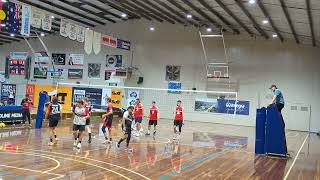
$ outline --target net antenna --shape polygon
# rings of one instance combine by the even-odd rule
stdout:
[[[214,82],[213,86],[217,87],[221,85],[221,86],[225,86],[225,84],[228,88],[228,90],[230,90],[237,87],[236,83],[231,82],[229,74],[229,59],[226,47],[226,45],[224,37],[223,26],[220,31],[220,34],[202,34],[200,30],[199,31],[199,35],[203,52],[204,56],[204,60],[206,65],[207,84],[207,86],[209,82]],[[204,40],[208,39],[210,38],[221,39],[222,41],[224,53],[224,61],[220,61],[214,60],[209,61],[207,52],[205,46]],[[235,105],[235,109],[234,113],[236,114],[236,108],[237,104],[236,104]],[[237,103],[237,96],[236,98],[236,103]]]

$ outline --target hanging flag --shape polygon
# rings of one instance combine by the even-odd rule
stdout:
[[[101,33],[97,32],[94,32],[93,39],[93,50],[96,55],[99,54],[99,53],[101,49]]]
[[[104,45],[112,47],[117,48],[117,39],[110,36],[104,35],[102,36],[101,37],[101,43]]]
[[[5,27],[2,28],[2,31],[5,31],[9,33],[18,34],[19,30],[19,26],[20,14],[21,8],[19,4],[11,2],[5,2],[7,3],[2,3],[2,10],[0,15],[2,20],[1,19],[1,24],[5,24]]]
[[[60,28],[60,35],[64,37],[68,37],[70,32],[70,29],[68,21],[64,20],[66,19],[61,19]]]
[[[42,16],[42,29],[47,31],[51,31],[52,23],[52,19],[50,15],[51,14],[43,13]]]
[[[69,39],[74,40],[78,39],[77,38],[77,25],[73,23],[70,23],[69,35]]]
[[[28,36],[30,35],[30,27],[31,11],[31,7],[27,5],[22,5],[22,15],[21,32],[19,32],[23,35]]]
[[[81,26],[78,26],[77,41],[83,43],[84,42],[85,34],[85,28]]]
[[[91,54],[92,50],[93,42],[93,31],[89,29],[86,29],[85,34],[85,38],[84,49],[87,54]]]
[[[32,7],[31,16],[31,26],[37,28],[41,28],[42,15],[42,11],[41,11],[37,9]]]

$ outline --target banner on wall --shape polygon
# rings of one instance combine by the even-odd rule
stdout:
[[[73,23],[69,23],[69,39],[74,40],[78,39],[77,38],[77,34],[78,30],[77,25]]]
[[[72,99],[72,87],[60,86],[59,86],[57,90],[58,92],[57,96],[60,104],[62,105],[62,109],[67,111],[71,111],[70,110]],[[34,94],[34,107],[38,107],[39,97],[40,92],[44,91],[48,92],[49,96],[52,94],[56,94],[55,93],[57,87],[56,86],[44,85],[35,85]],[[51,100],[51,97],[50,98]]]
[[[9,105],[15,105],[16,101],[16,85],[14,84],[1,84],[1,103]]]
[[[28,36],[30,35],[30,31],[31,15],[31,6],[26,5],[22,5],[22,17],[21,28],[21,32],[19,32],[23,35]]]
[[[83,43],[85,38],[85,28],[81,26],[78,26],[77,31],[78,29],[77,34],[77,41]]]
[[[113,37],[105,35],[102,35],[101,38],[101,44],[115,48],[117,48],[117,39]]]
[[[92,88],[82,88],[74,87],[73,90],[73,102],[75,102],[82,99],[82,101],[85,97],[89,98],[91,105],[93,105],[93,108],[98,109],[100,109],[101,105],[102,97],[102,89]]]
[[[68,72],[68,79],[73,80],[81,80],[83,77],[83,69],[69,69]]]
[[[33,77],[36,79],[47,79],[47,68],[43,68],[43,70],[37,67],[34,67],[34,72]]]
[[[179,82],[168,82],[168,90],[169,88],[168,93],[177,94],[181,94],[181,91],[178,90],[181,90],[182,86],[183,85]]]
[[[64,69],[51,69],[48,71],[49,75],[49,79],[58,79],[62,80],[65,79],[66,76],[65,71]]]
[[[234,114],[235,106],[235,100],[219,99],[201,98],[197,98],[195,101],[195,111],[200,112],[220,113],[227,114]],[[237,101],[236,110],[236,114],[241,115],[249,115],[250,104],[249,101]]]
[[[32,101],[33,103],[34,101],[34,97],[35,89],[35,85],[33,84],[27,84],[26,87],[26,95],[28,95],[28,96]]]
[[[91,78],[100,78],[100,76],[101,64],[93,63],[88,63],[88,77]]]
[[[84,54],[70,54],[69,57],[68,61],[68,65],[83,66],[84,62]]]
[[[249,115],[250,102],[248,101],[237,101],[237,104],[234,103],[236,102],[235,100],[219,99],[217,101],[217,110],[219,113],[234,114],[235,108],[236,110],[236,114],[243,115]],[[235,107],[236,105],[236,109]]]
[[[50,58],[47,53],[48,52],[41,51],[43,52],[39,52],[35,53],[35,63],[36,65],[40,65],[43,68],[47,68],[49,66]]]
[[[105,70],[105,80],[110,80],[113,72],[114,74],[115,72],[115,70],[113,69],[107,69],[109,70]]]
[[[52,53],[52,58],[54,62],[55,65],[65,65],[66,63],[66,54],[60,53]]]
[[[107,107],[106,100],[108,97],[111,97],[112,92],[110,88],[103,88],[102,91],[101,106],[102,108],[106,108]]]
[[[112,89],[111,94],[112,103],[113,107],[117,108],[121,108],[122,106],[122,97],[123,97],[122,93],[122,89]]]
[[[131,47],[131,43],[128,41],[123,40],[119,39],[117,39],[117,48],[130,51]]]
[[[140,98],[139,90],[128,90],[128,94],[127,103],[128,106],[134,106],[136,102],[136,99],[139,98]]]
[[[106,55],[106,67],[109,68],[115,68],[122,67],[123,61],[122,59],[122,55]]]
[[[46,13],[42,13],[42,21],[41,26],[42,24],[42,29],[47,31],[51,31],[52,25],[52,20],[51,15]]]

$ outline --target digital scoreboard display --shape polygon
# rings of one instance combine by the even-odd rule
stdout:
[[[10,74],[15,75],[25,75],[25,60],[23,59],[10,59],[9,62],[9,70]]]

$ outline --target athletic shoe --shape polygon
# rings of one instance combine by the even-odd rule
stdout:
[[[134,135],[137,137],[141,136],[140,135],[140,133],[138,132]]]
[[[125,150],[129,153],[133,153],[133,149],[132,148],[128,148]]]
[[[78,143],[77,140],[74,140],[74,142],[73,146],[76,147]]]
[[[173,138],[174,141],[177,140],[176,134]]]
[[[120,142],[116,143],[116,147],[119,148],[120,148],[120,143],[118,143]]]
[[[147,132],[145,135],[149,136],[150,134],[150,132]]]
[[[48,145],[49,146],[53,146],[54,145],[53,142],[49,142]]]
[[[91,140],[90,138],[88,141],[88,142],[90,145],[92,141]]]
[[[156,131],[154,131],[153,134],[154,137],[156,135]]]
[[[81,149],[81,143],[78,143],[77,146],[78,149]]]

